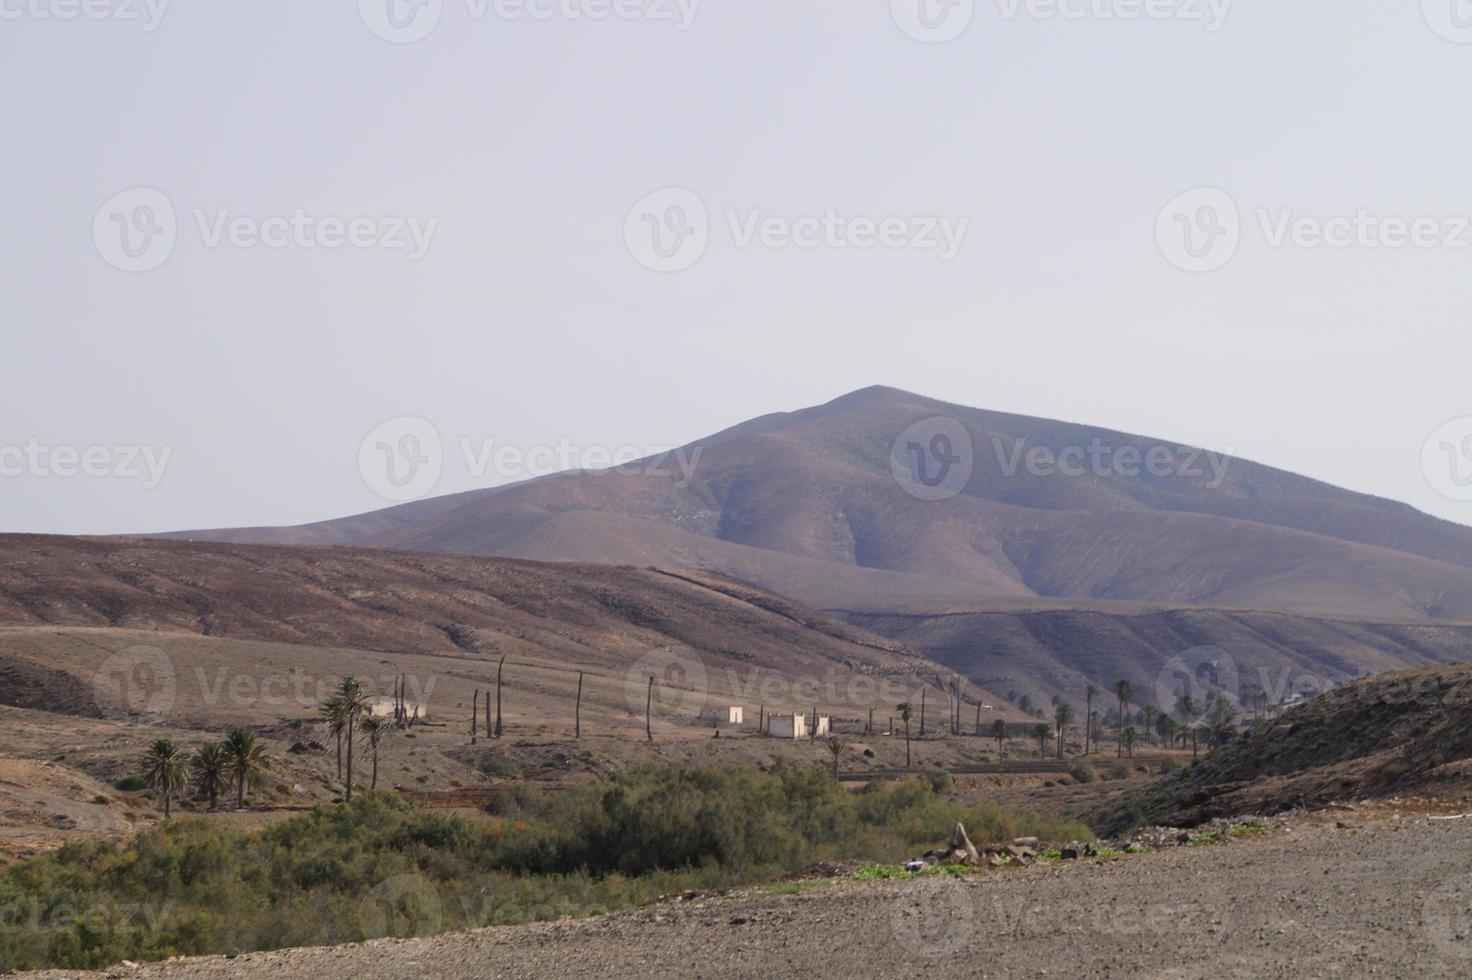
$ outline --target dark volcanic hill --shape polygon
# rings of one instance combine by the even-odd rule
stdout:
[[[1472,759],[1472,666],[1462,664],[1370,677],[1316,698],[1272,720],[1259,723],[1203,757],[1193,765],[1131,793],[1090,818],[1090,825],[1106,833],[1117,833],[1142,824],[1194,825],[1210,819],[1251,813],[1272,814],[1290,807],[1395,795],[1444,795],[1464,800]]]
[[[505,487],[426,500],[354,517],[299,527],[186,532],[188,538],[234,542],[344,545],[583,562],[705,568],[819,605],[854,608],[876,599],[972,600],[989,597],[1127,600],[1409,619],[1472,617],[1472,529],[1431,518],[1404,505],[1351,492],[1249,461],[1217,457],[1164,440],[947,404],[887,387],[856,391],[822,406],[757,418],[683,448],[683,458],[699,460],[688,483],[670,459],[655,459],[639,473],[574,472]],[[969,477],[948,499],[926,499],[906,491],[924,484],[895,478],[891,454],[913,467],[911,445],[973,463]],[[917,423],[939,417],[948,428],[897,438]],[[923,456],[929,477],[942,475],[936,456]]]

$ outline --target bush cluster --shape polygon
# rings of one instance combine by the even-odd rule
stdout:
[[[648,765],[561,793],[511,792],[496,814],[468,815],[418,809],[387,793],[368,793],[346,806],[330,804],[250,834],[197,818],[182,818],[121,844],[79,842],[0,870],[0,969],[93,968],[120,961],[334,943],[606,912],[681,889],[714,888],[779,875],[825,859],[897,861],[946,838],[956,821],[964,822],[977,842],[1028,835],[1061,841],[1091,836],[1080,824],[1019,814],[991,806],[961,806],[920,778],[850,792],[836,785],[821,766],[698,770]]]

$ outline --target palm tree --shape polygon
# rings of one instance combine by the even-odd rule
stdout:
[[[334,697],[325,700],[319,705],[319,710],[324,722],[336,739],[336,777],[341,782],[343,765],[343,736],[347,723],[347,719],[344,706],[340,699]]]
[[[219,793],[228,790],[230,781],[228,772],[229,762],[225,749],[219,742],[207,742],[196,751],[191,760],[191,771],[196,791],[207,796],[210,810],[217,809]]]
[[[828,739],[827,744],[828,749],[833,758],[833,767],[832,771],[833,779],[837,782],[839,774],[839,762],[842,754],[846,747],[845,743],[836,737]]]
[[[1133,694],[1132,686],[1129,681],[1122,679],[1117,681],[1114,689],[1119,705],[1119,723],[1120,727],[1119,742],[1116,755],[1122,754],[1123,746],[1123,730],[1127,723],[1127,710]]]
[[[1219,746],[1227,742],[1233,728],[1236,724],[1239,712],[1237,706],[1224,699],[1219,699],[1214,703],[1209,721],[1210,729],[1210,743],[1213,748]]]
[[[1167,713],[1161,711],[1155,721],[1155,731],[1165,746],[1170,747],[1174,745],[1177,726],[1175,720]]]
[[[224,751],[227,757],[229,771],[235,780],[237,793],[237,806],[244,808],[247,786],[259,785],[264,770],[268,765],[263,749],[250,732],[237,728],[228,735],[224,744]]]
[[[1073,720],[1073,708],[1069,703],[1060,701],[1055,710],[1055,720],[1057,727],[1057,756],[1060,760],[1063,756],[1064,737],[1066,728]]]
[[[1086,686],[1086,713],[1085,717],[1086,725],[1085,756],[1089,755],[1093,741],[1093,722],[1095,713],[1093,705],[1099,693],[1099,689],[1091,683]]]
[[[1052,733],[1052,726],[1046,723],[1040,723],[1034,726],[1033,733],[1038,740],[1040,760],[1046,759],[1046,743]]]
[[[1127,726],[1122,733],[1122,740],[1130,758],[1132,758],[1134,749],[1139,734],[1136,726]]]
[[[371,751],[372,771],[370,790],[376,790],[378,767],[379,746],[384,736],[390,731],[390,727],[378,718],[371,715],[363,720],[361,728],[361,735],[367,742]]]
[[[162,738],[154,741],[145,754],[143,760],[143,774],[148,783],[163,800],[165,819],[170,818],[172,797],[186,788],[188,781],[188,760],[169,738]]]
[[[904,723],[906,751],[906,766],[908,769],[911,765],[911,747],[910,722],[913,711],[912,703],[906,702],[898,705],[897,709]]]
[[[1008,729],[1005,721],[998,719],[993,722],[991,729],[992,736],[997,740],[998,750],[998,762],[1002,761],[1003,751],[1003,743],[1008,734]]]
[[[346,717],[346,756],[345,801],[351,803],[353,788],[353,765],[354,727],[358,717],[366,707],[366,698],[358,681],[351,677],[344,677],[340,683],[336,696]]]

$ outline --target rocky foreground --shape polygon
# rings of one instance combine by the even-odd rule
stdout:
[[[1445,811],[1434,815],[1389,803],[1292,819],[1275,831],[1204,846],[1181,846],[1111,859],[1056,862],[958,877],[805,882],[641,909],[602,919],[489,929],[441,937],[115,967],[105,974],[130,977],[195,978],[311,976],[315,979],[397,977],[665,977],[834,976],[1301,977],[1305,976],[1464,977],[1472,974],[1472,818]]]

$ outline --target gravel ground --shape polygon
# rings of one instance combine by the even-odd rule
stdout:
[[[1212,846],[1177,848],[1106,861],[1057,864],[957,878],[815,883],[792,895],[761,889],[640,909],[601,919],[488,929],[433,938],[186,960],[106,971],[113,976],[187,978],[310,976],[315,979],[396,977],[732,977],[809,975],[867,977],[959,976],[1008,977],[1468,977],[1472,968],[1472,821],[1382,814],[1305,818],[1278,832]]]

